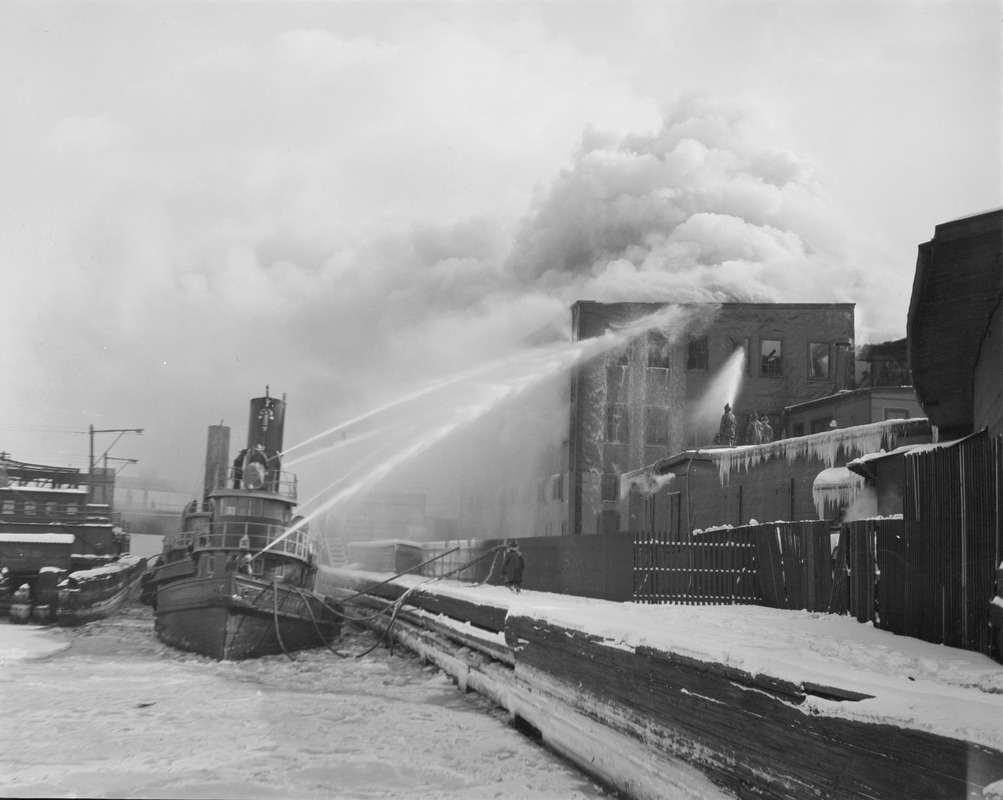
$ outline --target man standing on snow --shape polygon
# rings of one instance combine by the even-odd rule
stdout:
[[[753,411],[750,415],[749,421],[745,435],[747,445],[757,445],[761,443],[762,439],[762,430],[757,411]]]
[[[522,554],[518,547],[517,541],[513,539],[509,541],[508,548],[505,554],[502,566],[502,570],[506,581],[506,586],[512,591],[516,593],[521,592],[521,587],[525,562]]]

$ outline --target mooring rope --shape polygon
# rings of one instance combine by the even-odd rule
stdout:
[[[296,590],[305,604],[308,613],[314,628],[318,636],[327,648],[336,655],[342,658],[348,658],[347,654],[341,653],[331,646],[329,640],[325,637],[318,624],[309,602],[309,596],[301,589],[297,586]],[[314,598],[323,605],[323,601],[318,598]]]
[[[274,589],[273,600],[273,614],[276,637],[283,653],[292,661],[296,661],[288,651],[285,646],[281,636],[278,612],[278,584],[277,580],[273,580],[272,585]]]

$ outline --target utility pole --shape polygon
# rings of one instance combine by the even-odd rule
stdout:
[[[94,476],[95,463],[94,450],[94,438],[95,434],[109,433],[117,433],[119,434],[105,450],[101,457],[105,460],[105,468],[102,477],[102,484],[107,470],[107,460],[108,454],[111,449],[123,435],[128,433],[140,435],[144,434],[144,429],[95,429],[93,425],[89,425],[89,459],[88,482],[90,489],[91,502],[94,502],[94,489],[95,485]],[[101,498],[108,500],[110,505],[111,497]]]

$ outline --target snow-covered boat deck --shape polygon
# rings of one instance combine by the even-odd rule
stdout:
[[[407,601],[422,610],[403,614],[406,623],[395,634],[407,646],[422,652],[456,677],[460,685],[485,693],[540,730],[547,743],[633,797],[699,796],[702,790],[659,780],[682,762],[696,768],[722,790],[743,796],[794,797],[1003,797],[1003,666],[983,655],[893,635],[847,617],[749,606],[639,605],[533,592],[516,595],[503,588],[402,575],[375,591],[388,602],[414,588]],[[319,591],[360,590],[390,577],[382,574],[323,568]],[[447,641],[461,645],[460,653],[448,653]],[[485,658],[464,658],[472,649]]]

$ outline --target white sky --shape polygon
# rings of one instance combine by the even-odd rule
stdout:
[[[6,2],[0,5],[0,257],[4,275],[1,448],[24,460],[84,464],[86,435],[42,435],[36,428],[143,427],[148,433],[117,442],[112,455],[141,460],[128,470],[199,482],[206,426],[224,419],[243,440],[247,400],[268,385],[290,398],[287,446],[432,378],[506,352],[525,335],[565,315],[575,299],[856,301],[859,341],[903,337],[917,245],[932,238],[935,224],[1001,205],[1000,3],[992,2],[556,2],[127,2]]]

